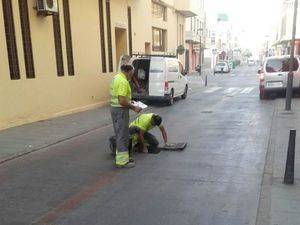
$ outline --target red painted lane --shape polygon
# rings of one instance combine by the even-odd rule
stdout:
[[[106,185],[111,183],[115,180],[117,172],[118,171],[115,171],[111,173],[101,177],[102,178],[93,184],[85,187],[80,191],[76,194],[70,198],[66,200],[60,204],[51,211],[44,216],[36,223],[34,224],[40,224],[44,225],[53,223],[55,221],[60,217],[63,215],[68,213],[76,208],[84,202],[91,198],[94,194]]]

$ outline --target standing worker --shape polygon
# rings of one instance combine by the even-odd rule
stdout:
[[[148,114],[143,114],[141,115],[135,120],[130,124],[130,130],[134,130],[136,134],[134,134],[132,141],[132,147],[138,148],[140,150],[146,153],[148,152],[151,153],[155,153],[157,150],[159,143],[156,138],[155,136],[148,132],[156,126],[160,129],[165,145],[167,145],[168,141],[167,134],[164,127],[162,123],[162,119],[160,116],[153,113],[146,113]]]
[[[116,148],[117,146],[115,162],[118,168],[127,168],[134,167],[134,162],[129,160],[129,154],[128,150],[129,140],[129,109],[130,109],[138,113],[142,110],[140,107],[134,106],[131,102],[131,89],[129,81],[132,77],[134,69],[131,65],[121,65],[121,72],[116,75],[113,79],[111,83],[110,91],[111,99],[111,115],[115,134],[116,138]]]

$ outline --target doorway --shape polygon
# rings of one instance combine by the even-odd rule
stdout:
[[[145,42],[145,53],[146,55],[150,55],[151,53],[151,43],[149,42]]]
[[[115,37],[116,55],[116,60],[117,70],[118,70],[120,58],[122,55],[126,55],[128,54],[127,43],[127,30],[122,28],[115,28]]]

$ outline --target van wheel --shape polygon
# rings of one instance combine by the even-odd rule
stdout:
[[[185,90],[182,96],[181,95],[182,99],[186,99],[188,90],[188,85],[186,85]]]
[[[167,105],[170,106],[174,104],[174,91],[172,88],[170,96],[167,102]]]

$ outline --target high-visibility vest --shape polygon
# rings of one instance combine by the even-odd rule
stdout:
[[[135,120],[130,124],[130,128],[131,126],[135,126],[139,128],[143,131],[146,132],[150,130],[156,126],[153,126],[152,123],[152,118],[154,114],[152,113],[146,113],[148,114],[143,114],[141,115]]]
[[[118,96],[122,96],[126,97],[128,102],[131,102],[131,88],[126,76],[122,73],[121,72],[114,76],[114,77],[112,81],[111,82],[110,88],[111,102],[111,106],[116,107],[122,107],[119,103],[119,101]]]

